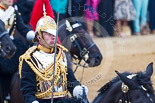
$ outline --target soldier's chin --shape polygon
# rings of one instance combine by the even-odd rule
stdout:
[[[12,2],[10,5],[10,2],[8,6],[12,6],[13,4]]]
[[[54,47],[54,44],[49,46],[52,48]]]

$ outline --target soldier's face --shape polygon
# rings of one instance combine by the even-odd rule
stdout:
[[[13,5],[13,0],[0,0],[2,5],[6,7]]]
[[[54,45],[56,37],[53,35],[46,32],[44,32],[42,33],[44,41],[49,45],[49,46],[54,47]],[[44,45],[41,40],[38,39],[40,44],[44,46]]]
[[[4,0],[6,1],[8,5],[13,5],[13,0]]]

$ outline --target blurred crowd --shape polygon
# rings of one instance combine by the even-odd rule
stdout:
[[[69,16],[74,17],[83,17],[86,23],[87,28],[89,33],[91,37],[96,37],[96,36],[100,37],[111,36],[118,36],[123,37],[131,35],[138,35],[155,34],[155,11],[154,7],[155,3],[155,0],[49,0],[55,15],[55,19],[57,19],[57,13],[59,13],[59,21],[64,19]],[[21,13],[25,23],[28,24],[31,16],[31,12],[34,4],[36,0],[15,0],[15,2],[18,6],[19,10]]]

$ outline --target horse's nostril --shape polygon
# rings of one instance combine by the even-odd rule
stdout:
[[[96,56],[97,61],[98,60],[101,60],[101,57],[100,56]]]
[[[101,60],[102,60],[102,56],[98,55],[97,57],[96,55],[96,63],[99,64],[100,64]]]

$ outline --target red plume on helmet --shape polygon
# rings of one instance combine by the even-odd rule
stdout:
[[[13,0],[15,4],[17,1],[17,0]]]
[[[36,27],[36,25],[38,21],[42,16],[43,18],[43,4],[45,4],[46,13],[48,13],[45,15],[49,16],[54,19],[53,11],[50,4],[49,0],[36,0],[35,4],[34,5],[31,18],[30,23],[34,31],[35,31]],[[57,41],[60,45],[61,43],[59,39],[59,37],[58,36]]]
[[[36,25],[38,21],[42,16],[43,18],[43,4],[45,4],[46,13],[48,13],[45,15],[49,16],[54,19],[53,12],[53,11],[50,4],[49,0],[36,0],[36,1],[34,5],[31,18],[30,23],[31,24],[34,31],[35,31]]]

